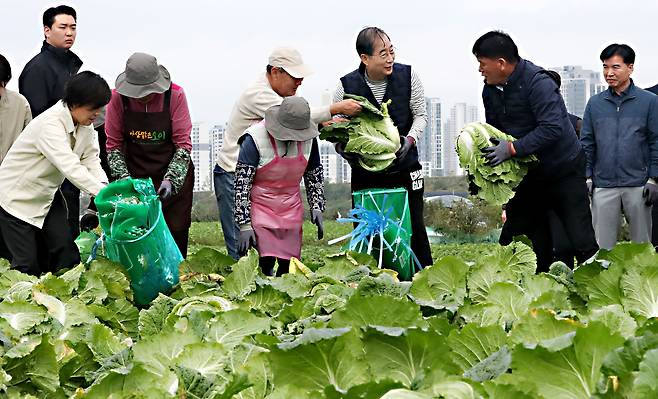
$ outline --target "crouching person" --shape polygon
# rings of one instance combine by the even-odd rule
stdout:
[[[62,267],[70,267],[80,263],[80,256],[67,223],[67,210],[60,187],[65,178],[81,190],[95,196],[107,183],[106,175],[101,167],[97,135],[92,124],[102,109],[110,100],[111,92],[105,80],[95,73],[85,71],[74,76],[67,82],[63,99],[31,121],[10,149],[0,167],[0,228],[12,260],[12,267],[22,272],[36,275]]]
[[[291,257],[299,258],[301,254],[303,211],[300,188],[300,181],[304,179],[312,222],[318,227],[318,239],[322,239],[323,233],[322,213],[326,207],[323,186],[323,172],[320,160],[317,139],[319,133],[316,126],[311,122],[309,104],[301,97],[286,97],[281,104],[267,109],[264,121],[249,127],[240,140],[240,147],[235,178],[235,203],[236,221],[240,228],[238,248],[242,255],[253,245],[258,250],[260,257],[259,263],[264,274],[273,276],[275,260],[278,264],[276,276],[288,272]]]

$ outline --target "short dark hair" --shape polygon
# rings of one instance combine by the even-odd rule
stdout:
[[[63,100],[69,107],[81,107],[88,106],[94,109],[103,107],[108,104],[111,98],[111,91],[106,81],[99,75],[90,71],[84,71],[75,75],[69,79],[65,86]]]
[[[62,14],[69,15],[73,17],[73,19],[77,21],[77,15],[75,9],[69,6],[64,5],[60,5],[60,6],[48,8],[43,15],[43,26],[52,27],[55,21],[55,17]]]
[[[520,59],[517,46],[509,35],[501,31],[490,31],[478,38],[473,46],[472,52],[477,58],[481,57],[488,58],[502,58],[511,63],[518,63]]]
[[[609,45],[602,51],[600,55],[600,59],[602,62],[616,55],[620,56],[625,64],[634,64],[635,60],[635,53],[633,49],[629,46],[625,44],[619,44],[616,43]]]
[[[5,84],[9,82],[12,76],[11,72],[11,68],[9,63],[7,59],[1,54],[0,55],[0,83],[5,83]]]
[[[362,29],[357,36],[356,45],[356,49],[359,56],[362,54],[373,55],[375,39],[379,38],[383,41],[384,36],[390,40],[390,38],[387,33],[383,30],[377,27],[367,27]]]

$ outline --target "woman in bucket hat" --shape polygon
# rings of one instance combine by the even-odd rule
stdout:
[[[182,88],[171,81],[170,74],[164,66],[158,64],[154,56],[143,53],[134,53],[127,61],[125,70],[116,78],[116,87],[106,111],[105,127],[107,138],[106,144],[110,169],[114,180],[125,177],[144,178],[151,178],[162,200],[163,212],[167,224],[183,256],[186,257],[191,215],[194,178],[194,167],[190,155],[192,149],[191,136],[192,124],[185,94]]]
[[[304,179],[312,221],[318,227],[318,239],[322,239],[323,233],[322,213],[326,207],[323,186],[323,172],[320,160],[317,139],[319,133],[315,124],[311,122],[310,107],[302,97],[286,97],[280,105],[268,108],[263,121],[248,128],[239,140],[240,148],[235,177],[235,203],[236,221],[240,227],[238,250],[244,254],[251,245],[259,251],[261,268],[266,275],[273,275],[275,259],[278,263],[277,276],[287,272],[291,256],[299,258],[301,254],[303,211],[300,188],[300,181]]]

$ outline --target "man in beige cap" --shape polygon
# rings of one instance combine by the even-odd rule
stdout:
[[[317,224],[319,240],[323,235],[323,224],[322,213],[326,207],[323,186],[323,174],[317,140],[319,133],[316,124],[311,121],[311,110],[306,100],[300,97],[291,96],[284,99],[281,105],[275,105],[267,110],[263,121],[249,127],[239,141],[240,149],[235,175],[235,207],[236,221],[240,227],[238,243],[239,254],[244,254],[251,245],[256,246],[260,256],[259,263],[264,274],[273,276],[275,260],[278,264],[276,276],[288,272],[290,257],[300,258],[302,240],[303,208],[300,192],[300,181],[304,179],[312,223]]]
[[[295,95],[304,78],[311,74],[311,70],[305,65],[299,52],[292,48],[282,47],[274,50],[269,56],[266,72],[245,90],[235,104],[231,114],[214,171],[214,188],[218,204],[220,219],[228,254],[238,260],[237,240],[239,228],[235,221],[234,200],[234,186],[235,170],[239,152],[238,140],[248,127],[264,119],[266,110],[281,103],[285,97]],[[311,120],[316,124],[330,120],[333,114],[355,115],[362,109],[357,102],[352,100],[345,100],[331,105],[311,109]]]

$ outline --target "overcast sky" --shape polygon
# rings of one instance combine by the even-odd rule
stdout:
[[[658,53],[656,20],[658,5],[657,1],[563,0],[437,1],[391,1],[387,0],[318,2],[311,0],[289,1],[132,0],[64,2],[78,11],[78,36],[73,49],[84,62],[83,68],[100,73],[112,87],[130,54],[137,51],[153,54],[171,73],[173,81],[185,88],[194,121],[225,122],[240,91],[264,70],[269,52],[278,45],[294,46],[300,50],[306,63],[316,72],[305,80],[299,93],[313,104],[319,103],[323,90],[334,90],[340,76],[356,68],[358,59],[354,46],[356,35],[361,28],[375,25],[387,31],[396,49],[398,61],[409,63],[418,71],[425,87],[426,96],[439,97],[447,103],[462,102],[478,103],[482,82],[471,50],[473,42],[482,34],[493,29],[502,29],[511,35],[519,47],[521,56],[543,66],[580,65],[597,71],[601,65],[598,56],[605,45],[615,42],[630,44],[637,51],[634,80],[641,87],[658,84]],[[43,37],[42,14],[47,7],[63,3],[37,0],[1,0],[0,52],[10,60],[14,76],[8,87],[16,90],[18,77],[25,63],[39,51]]]

